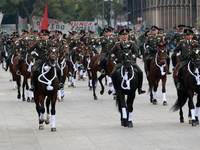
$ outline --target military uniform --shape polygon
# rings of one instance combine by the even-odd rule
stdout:
[[[179,65],[178,76],[179,83],[177,85],[177,89],[181,89],[182,87],[181,82],[182,84],[182,76],[185,70],[186,66],[189,61],[189,56],[192,44],[193,45],[198,45],[198,41],[191,39],[190,41],[185,39],[182,40],[181,39],[177,46],[174,50],[174,56],[175,54],[175,57],[180,50],[180,55],[178,56],[180,59]],[[187,34],[192,34],[193,32],[193,31],[189,29],[186,29],[183,31]]]
[[[185,39],[185,34],[180,32],[175,32],[173,37],[172,37],[170,42],[175,46],[181,41],[179,40]],[[176,44],[174,41],[176,38]]]
[[[133,34],[129,34],[128,36],[128,40],[136,41],[135,34],[131,33]]]

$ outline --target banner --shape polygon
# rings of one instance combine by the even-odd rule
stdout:
[[[26,29],[27,30],[28,29],[27,18],[22,19],[19,15],[18,18],[18,22],[19,20],[18,25],[18,30],[21,31],[22,29]]]
[[[1,11],[0,14],[0,26],[2,21],[3,19],[3,15]]]
[[[48,30],[48,16],[47,7],[47,3],[46,1],[46,5],[44,14],[42,24],[40,30],[39,34],[40,33],[41,36],[41,31],[44,29]]]
[[[90,30],[94,31],[95,26],[95,22],[91,21],[73,21],[69,23],[67,23],[65,24],[64,22],[53,19],[49,19],[48,17],[48,29],[49,31],[54,30],[59,30],[63,32],[64,33],[68,33],[68,31],[81,30],[86,30],[86,31]],[[33,16],[32,21],[33,19],[34,29],[39,31],[42,24],[43,17],[39,17]]]

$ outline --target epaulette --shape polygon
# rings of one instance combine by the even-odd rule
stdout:
[[[154,35],[150,34],[147,36],[150,37]]]
[[[184,40],[186,39],[182,39],[182,40],[179,41],[181,42],[186,41]]]
[[[29,40],[33,40],[33,38],[29,38]]]

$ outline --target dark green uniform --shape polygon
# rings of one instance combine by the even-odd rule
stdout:
[[[74,47],[76,47],[76,40],[74,38],[70,38],[69,41],[70,45],[69,46],[70,56],[72,52]]]
[[[175,47],[179,42],[180,40],[185,39],[185,34],[180,32],[175,32],[173,36],[170,41]],[[173,41],[176,40],[176,43]]]
[[[19,39],[19,47],[21,51],[18,62],[18,69],[17,74],[20,75],[21,73],[21,69],[25,58],[27,53],[28,47],[28,43],[34,42],[33,41],[33,39],[32,38],[28,38],[28,36],[25,40],[24,38]]]
[[[133,33],[131,34],[128,35],[128,40],[136,41],[135,35]]]
[[[116,42],[115,46],[109,51],[109,55],[114,54],[115,54],[115,55],[117,59],[117,63],[114,67],[113,71],[112,72],[112,78],[115,89],[117,89],[117,78],[116,74],[118,69],[122,66],[122,51],[121,47],[123,47],[127,46],[127,47],[131,46],[133,48],[130,50],[133,56],[134,54],[136,59],[137,56],[138,58],[138,52],[135,42],[130,40],[130,41],[125,42],[125,43],[122,41]],[[143,73],[139,66],[138,66],[134,60],[133,58],[131,61],[132,66],[137,69],[138,73],[139,82],[137,83],[139,83],[138,88],[138,90],[141,90],[142,86],[143,78]]]

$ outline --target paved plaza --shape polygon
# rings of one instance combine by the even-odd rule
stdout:
[[[17,91],[12,89],[12,82],[8,81],[11,77],[10,72],[6,72],[0,67],[0,150],[180,150],[200,149],[200,126],[193,127],[188,124],[187,113],[188,115],[188,109],[187,105],[183,107],[185,123],[179,123],[179,114],[170,110],[176,99],[176,90],[173,83],[172,75],[168,75],[167,86],[166,85],[168,106],[162,106],[162,96],[161,87],[158,88],[158,105],[155,106],[150,103],[149,98],[149,94],[137,95],[134,103],[133,120],[133,128],[120,127],[120,115],[117,110],[115,102],[111,96],[106,93],[110,87],[105,85],[105,94],[100,96],[100,84],[97,85],[97,92],[98,100],[93,100],[93,95],[87,86],[88,85],[87,81],[76,81],[76,88],[71,88],[65,87],[65,96],[63,102],[57,102],[56,107],[56,124],[57,132],[50,132],[51,125],[44,125],[44,130],[38,130],[38,117],[35,108],[35,104],[33,103],[22,102],[22,100],[17,99]],[[149,90],[145,74],[143,88]],[[143,70],[143,65],[140,59],[138,63]],[[195,97],[195,104],[196,102],[196,95]]]

